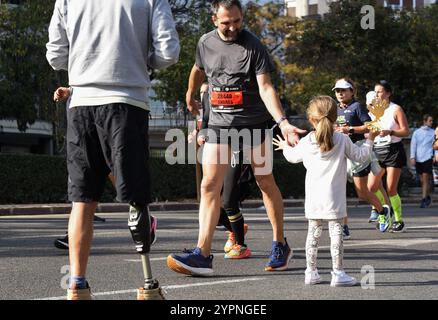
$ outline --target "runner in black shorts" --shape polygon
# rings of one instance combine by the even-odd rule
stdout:
[[[214,0],[212,3],[213,19],[216,29],[202,36],[197,46],[196,61],[191,71],[186,99],[189,110],[196,115],[199,107],[194,98],[206,76],[208,80],[211,110],[209,120],[209,127],[233,128],[246,128],[264,123],[271,118],[275,119],[283,134],[291,145],[298,141],[297,133],[304,132],[289,124],[283,112],[279,98],[271,82],[270,74],[275,68],[264,45],[251,33],[243,28],[243,10],[239,0]],[[211,250],[214,231],[219,218],[220,194],[224,178],[229,167],[232,142],[230,147],[227,142],[213,140],[205,144],[203,156],[203,177],[201,189],[200,218],[200,231],[196,248],[188,254],[173,254],[168,256],[167,263],[170,269],[180,273],[195,275],[208,275],[213,273]],[[244,141],[244,158],[249,158],[255,174],[257,183],[262,193],[265,205],[273,230],[273,240],[270,260],[265,267],[266,271],[282,270],[286,269],[292,254],[284,236],[283,227],[283,200],[272,173],[272,148],[271,141],[263,141],[260,145],[251,141]],[[235,142],[242,130],[231,137]],[[253,129],[253,133],[262,131]]]
[[[386,101],[389,105],[380,119],[380,124],[382,128],[380,135],[375,139],[374,146],[374,151],[379,161],[380,165],[383,169],[379,175],[375,176],[371,173],[369,178],[372,180],[372,191],[376,192],[380,186],[382,177],[386,174],[386,181],[387,191],[394,214],[395,221],[392,224],[392,216],[387,216],[379,215],[378,227],[381,232],[385,232],[388,230],[391,232],[402,232],[404,228],[404,223],[402,219],[402,202],[397,189],[403,166],[405,166],[407,161],[406,155],[401,138],[408,136],[410,132],[406,116],[402,108],[390,100],[392,93],[392,88],[387,81],[382,80],[376,83],[374,90],[376,94],[376,98]]]
[[[368,132],[365,122],[371,121],[366,108],[357,101],[355,100],[356,90],[352,80],[348,78],[342,78],[337,81],[333,90],[335,91],[336,97],[339,103],[338,106],[337,131],[348,135],[354,144],[365,139],[364,134]],[[353,173],[353,181],[358,197],[366,201],[372,205],[373,209],[371,214],[375,217],[374,222],[377,218],[377,214],[385,210],[389,211],[388,207],[384,208],[376,195],[368,189],[368,174],[370,173],[371,165],[366,166],[363,170]],[[347,216],[344,220],[343,234],[345,239],[350,239],[350,231],[348,225],[348,219]],[[369,220],[373,220],[371,216]]]
[[[221,194],[222,198],[222,205],[220,209],[219,223],[227,229],[228,239],[224,246],[225,258],[232,259],[242,259],[251,257],[251,252],[245,242],[245,235],[248,229],[248,225],[244,223],[244,218],[240,209],[240,204],[246,196],[246,187],[254,178],[250,164],[243,164],[243,152],[240,146],[237,150],[233,150],[233,153],[230,167],[224,179],[224,183]],[[208,139],[208,132],[215,129],[210,128],[208,131],[208,126],[210,109],[208,89],[208,84],[204,83],[201,88],[201,99],[203,115],[202,120],[202,130],[198,135],[197,141],[199,145],[203,145]],[[218,129],[212,139],[220,143],[216,137],[220,137],[220,129]]]
[[[433,159],[430,159],[424,162],[418,162],[415,164],[416,172],[416,173],[420,175],[423,174],[427,174],[431,175],[432,174],[433,166]]]
[[[67,291],[67,300],[91,299],[91,291],[85,276],[93,237],[93,217],[102,194],[106,178],[111,171],[114,176],[118,200],[129,204],[135,209],[129,213],[128,224],[137,252],[141,254],[145,276],[145,286],[138,291],[138,299],[145,299],[149,296],[162,297],[158,282],[152,280],[148,254],[150,250],[150,219],[147,205],[151,200],[150,194],[148,130],[149,110],[148,95],[151,82],[147,69],[163,69],[177,62],[180,50],[179,39],[168,1],[155,0],[153,9],[148,1],[56,1],[49,28],[49,39],[46,56],[49,63],[55,70],[68,70],[69,84],[73,89],[67,114],[67,139],[68,196],[73,205],[69,222],[70,285]],[[103,23],[112,21],[116,23]]]
[[[410,154],[411,165],[415,166],[417,175],[419,176],[421,182],[422,192],[422,196],[420,208],[425,208],[429,207],[432,201],[430,194],[431,190],[431,179],[433,175],[433,159],[434,155],[433,144],[435,136],[434,128],[432,130],[433,122],[433,117],[426,113],[423,117],[423,125],[414,132],[411,137]]]

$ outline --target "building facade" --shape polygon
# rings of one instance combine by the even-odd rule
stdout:
[[[301,18],[306,17],[319,15],[323,15],[329,12],[329,7],[330,3],[337,0],[285,0],[286,6],[287,15],[293,17]],[[435,0],[377,0],[377,3],[382,6],[390,6],[394,9],[401,9],[412,10],[433,4],[437,1]]]

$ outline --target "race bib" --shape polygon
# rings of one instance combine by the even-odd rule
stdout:
[[[211,106],[214,112],[230,112],[228,113],[238,112],[243,110],[243,92],[242,88],[238,86],[234,87],[228,86],[223,87],[213,87],[212,91],[210,95],[210,100]]]
[[[388,135],[384,137],[378,136],[376,137],[374,141],[374,145],[378,147],[385,146],[391,144],[391,137],[392,136]]]

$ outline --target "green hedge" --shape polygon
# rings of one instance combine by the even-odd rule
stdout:
[[[0,155],[0,203],[2,204],[66,202],[67,198],[66,194],[67,186],[65,158],[36,155]]]
[[[62,203],[67,202],[67,175],[65,158],[39,155],[0,155],[0,204],[45,203]],[[196,199],[195,165],[168,165],[163,158],[151,158],[150,162],[152,182],[152,197],[154,201],[176,201],[186,199]],[[274,173],[278,184],[284,198],[304,196],[304,181],[305,171],[302,165],[291,165],[283,160],[275,160]],[[114,190],[108,181],[102,202],[113,202],[115,197]],[[250,197],[259,199],[260,193],[255,186]]]
[[[67,175],[65,158],[40,155],[8,155],[0,154],[0,204],[47,203],[62,203],[67,202]],[[163,158],[151,158],[150,163],[152,183],[152,200],[157,201],[180,201],[186,199],[196,199],[195,165],[168,165]],[[274,160],[274,175],[284,199],[304,197],[305,168],[300,164],[294,166],[286,162],[283,157]],[[406,168],[403,172],[398,192],[403,196],[408,195],[408,188],[414,184],[412,175]],[[109,179],[101,202],[115,202],[115,193]],[[261,198],[260,190],[254,185],[248,198]],[[349,183],[347,189],[347,196],[356,196],[353,185]]]

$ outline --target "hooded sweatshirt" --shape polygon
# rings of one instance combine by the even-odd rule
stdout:
[[[101,105],[112,103],[126,103],[147,109],[148,91],[151,85],[147,70],[148,66],[154,69],[161,69],[169,66],[177,62],[180,50],[179,41],[170,7],[167,0],[129,0],[119,1],[97,0],[57,0],[54,9],[49,28],[49,39],[46,56],[49,63],[55,70],[68,70],[69,76],[69,83],[73,90],[69,107]],[[153,10],[149,4],[153,3]]]
[[[307,170],[305,182],[305,216],[309,219],[319,219],[330,220],[343,218],[347,215],[346,206],[347,159],[348,158],[356,162],[368,161],[372,150],[373,142],[368,140],[360,147],[352,143],[351,139],[346,135],[335,132],[333,138],[334,146],[332,150],[322,153],[319,146],[316,141],[315,133],[313,132],[302,138],[296,147],[287,147],[282,151],[288,162],[295,163],[302,162]]]

